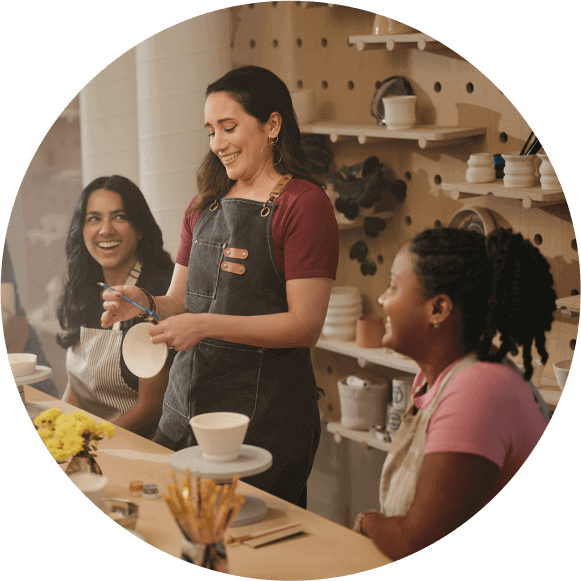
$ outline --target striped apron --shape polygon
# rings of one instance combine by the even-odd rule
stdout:
[[[69,384],[66,389],[72,389],[80,408],[110,422],[114,422],[132,407],[137,402],[138,392],[127,385],[122,376],[120,362],[123,333],[120,329],[120,322],[116,322],[111,329],[95,329],[82,326],[79,343],[67,349],[66,364]],[[136,283],[141,271],[141,264],[137,261],[124,284],[130,286]]]
[[[414,402],[411,396],[408,406],[384,464],[381,477],[379,499],[382,513],[387,516],[405,516],[408,512],[416,493],[416,489],[423,462],[425,439],[430,420],[451,377],[457,372],[479,361],[473,352],[459,361],[446,375],[440,385],[436,394],[426,409],[419,410],[414,414]],[[545,419],[549,420],[549,412],[545,402],[534,385],[529,381],[529,385]],[[504,358],[503,363],[510,366],[522,374],[510,359]]]

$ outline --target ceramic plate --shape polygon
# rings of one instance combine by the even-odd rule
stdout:
[[[149,335],[149,329],[154,325],[147,322],[142,322],[132,327],[125,336],[122,347],[122,354],[125,362],[129,370],[138,377],[143,378],[148,378],[157,375],[163,367],[167,358],[168,352],[168,347],[166,343],[158,344],[153,344]]]

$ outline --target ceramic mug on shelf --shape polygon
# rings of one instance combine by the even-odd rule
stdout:
[[[521,155],[517,152],[502,153],[502,156],[505,161],[504,174],[503,182],[505,187],[523,188],[532,187],[536,184],[537,179],[535,173],[535,162],[536,156],[532,155]]]
[[[468,166],[466,173],[466,180],[471,183],[487,183],[495,180],[495,170],[492,155],[489,153],[476,153],[471,155],[467,162]]]
[[[543,189],[560,189],[561,187],[560,183],[558,179],[555,171],[551,162],[546,154],[537,154],[537,157],[542,161],[539,168],[541,187]]]
[[[384,108],[384,121],[388,130],[404,130],[412,128],[416,122],[416,109],[417,95],[396,95],[383,98],[382,100]]]

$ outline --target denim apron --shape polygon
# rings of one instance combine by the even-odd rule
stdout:
[[[317,402],[318,393],[308,348],[264,348],[224,341],[218,338],[207,338],[187,351],[177,353],[172,367],[156,442],[175,450],[197,445],[188,420],[195,415],[219,411],[230,411],[246,414],[250,421],[244,444],[261,447],[273,455],[273,465],[266,472],[243,479],[248,483],[295,504],[303,496],[320,437],[320,421]],[[273,191],[266,203],[238,198],[224,198],[202,211],[194,229],[186,283],[185,302],[186,312],[223,314],[247,317],[287,312],[286,283],[275,259],[271,229],[273,214],[278,206],[274,201],[291,178],[286,175]]]

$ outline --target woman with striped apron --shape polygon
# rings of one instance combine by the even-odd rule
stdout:
[[[67,390],[72,390],[79,407],[107,421],[114,422],[137,403],[138,392],[127,385],[121,373],[121,348],[124,334],[120,329],[121,322],[117,322],[111,329],[99,329],[82,326],[79,343],[67,349],[66,364],[68,379]],[[138,261],[131,271],[125,283],[127,285],[135,285],[141,271],[141,266]]]

